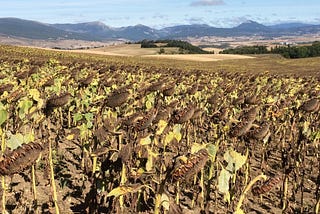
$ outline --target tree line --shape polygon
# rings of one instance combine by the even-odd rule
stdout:
[[[205,51],[199,47],[193,45],[188,42],[179,40],[144,40],[137,42],[137,44],[141,44],[141,48],[155,48],[159,47],[155,44],[158,43],[163,43],[167,45],[160,46],[162,47],[160,48],[169,47],[175,47],[179,48],[179,53],[184,54],[213,54],[214,52]]]
[[[266,46],[246,46],[229,49],[224,50],[219,53],[224,54],[279,54],[286,58],[300,58],[315,57],[320,56],[320,42],[315,42],[311,44],[313,45],[297,46],[290,46],[292,45],[284,46],[276,46],[270,49],[269,51]]]
[[[220,51],[220,54],[265,54],[269,53],[267,46],[244,46],[242,47],[233,48],[222,50],[224,51]]]

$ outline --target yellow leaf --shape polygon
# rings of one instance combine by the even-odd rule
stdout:
[[[182,134],[180,133],[175,133],[174,137],[175,137],[178,142],[182,139]]]
[[[113,113],[113,111],[109,109],[107,112],[107,117],[109,118],[114,117],[112,118],[117,118],[117,113],[115,110]]]
[[[228,191],[224,196],[224,201],[227,201],[225,202],[230,203],[231,199],[230,197],[230,193]]]
[[[29,93],[33,100],[34,99],[35,101],[39,101],[41,99],[40,96],[40,92],[36,89],[31,89],[30,88]]]
[[[164,141],[165,145],[169,144],[174,138],[174,133],[173,132],[169,132],[166,136]]]
[[[169,198],[164,192],[161,196],[161,201],[162,207],[165,209],[163,210],[169,211],[170,206],[169,199]]]
[[[241,154],[233,150],[228,150],[224,155],[224,161],[225,159],[228,163],[227,169],[232,172],[235,172],[243,166],[247,159],[247,156]]]
[[[143,168],[139,168],[137,172],[138,175],[141,175],[145,172]]]
[[[116,197],[129,193],[130,193],[135,190],[134,189],[134,188],[127,186],[120,186],[112,190],[108,193],[107,197],[115,196]]]
[[[176,133],[181,133],[181,124],[177,124],[173,127],[173,131],[176,135]]]
[[[191,148],[191,154],[193,154],[197,152],[202,149],[206,148],[206,144],[193,143],[192,147]]]
[[[150,136],[147,136],[147,137],[140,139],[139,143],[142,145],[147,145],[151,144],[151,140]]]
[[[173,128],[174,137],[175,137],[178,142],[182,139],[181,128],[181,124],[176,124]]]
[[[245,214],[243,210],[242,209],[238,209],[233,213],[236,214]]]
[[[41,95],[39,91],[36,89],[31,89],[30,88],[29,93],[33,100],[37,101],[37,108],[40,109],[43,107],[44,103],[43,99],[39,96]]]
[[[184,156],[180,156],[179,155],[178,160],[184,162],[182,163],[186,163],[188,159],[187,157],[183,155]]]
[[[8,97],[9,93],[8,91],[4,91],[2,95],[1,96],[2,98],[7,97]]]
[[[148,110],[152,108],[153,107],[151,101],[147,100],[149,101],[146,101],[146,109]]]
[[[30,114],[34,113],[34,112],[38,111],[38,108],[34,106],[32,106],[29,111]]]
[[[276,100],[276,98],[270,95],[266,98],[266,103],[269,104],[274,103]]]
[[[146,169],[147,171],[151,171],[153,168],[153,157],[150,155],[148,155],[148,159],[146,165]]]
[[[157,135],[161,135],[166,127],[168,123],[166,121],[162,120],[161,119],[158,123],[158,127],[157,125],[158,128],[156,134]]]
[[[148,159],[146,165],[146,169],[147,171],[151,171],[153,168],[153,158],[156,157],[157,157],[157,153],[152,152],[152,150],[150,149],[148,149]]]
[[[225,125],[223,128],[224,133],[225,132],[229,132],[230,128],[230,126],[229,125]]]
[[[33,133],[28,133],[24,135],[24,141],[25,143],[34,142],[35,138]]]
[[[74,134],[71,134],[67,136],[66,139],[69,140],[73,140],[74,138]]]
[[[214,162],[216,157],[217,152],[219,148],[219,141],[218,141],[214,144],[209,144],[208,143],[207,148],[211,161]]]
[[[218,178],[218,188],[220,192],[226,195],[227,194],[229,194],[229,182],[232,175],[229,171],[223,168],[222,169]]]
[[[40,109],[44,106],[44,102],[43,99],[39,99],[38,103],[37,104],[37,108]]]
[[[194,95],[194,96],[197,100],[201,95],[201,94],[198,90]]]

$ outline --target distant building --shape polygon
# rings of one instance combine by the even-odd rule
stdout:
[[[280,42],[280,45],[295,45],[298,43],[289,41],[283,41],[285,42]]]

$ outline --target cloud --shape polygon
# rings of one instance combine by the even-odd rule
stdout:
[[[152,18],[155,19],[166,19],[166,21],[169,17],[166,15],[161,14],[157,13],[153,15]]]
[[[211,26],[218,27],[234,27],[239,25],[240,24],[251,20],[260,23],[267,23],[271,21],[267,18],[262,18],[257,16],[253,16],[248,14],[249,15],[239,16],[234,16],[223,18],[212,20],[208,22]]]
[[[192,2],[191,2],[190,6],[214,6],[223,5],[226,3],[222,0],[197,0]]]
[[[185,21],[186,21],[190,24],[201,24],[205,23],[204,19],[200,17],[193,17],[191,18],[185,19]]]

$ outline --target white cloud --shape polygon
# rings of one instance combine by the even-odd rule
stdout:
[[[194,1],[189,5],[194,6],[214,6],[223,5],[226,3],[222,0],[198,0]]]
[[[268,22],[269,20],[266,18],[262,18],[255,16],[250,15],[248,14],[249,15],[239,16],[233,16],[225,18],[221,18],[214,20],[212,20],[208,23],[212,26],[217,27],[222,27],[226,28],[235,27],[242,23],[246,22],[250,20],[258,22],[263,24]]]
[[[167,15],[159,14],[161,13],[157,13],[153,15],[152,18],[155,19],[163,19],[167,20],[169,17]]]
[[[316,23],[320,23],[320,18],[315,18],[314,20]]]
[[[199,17],[193,17],[191,18],[185,19],[185,21],[186,21],[190,24],[204,24],[205,22],[203,18]]]

